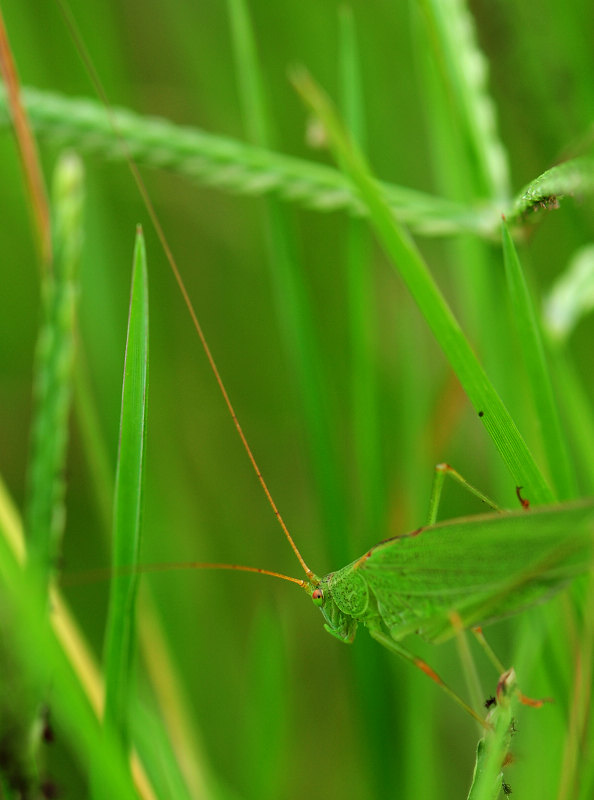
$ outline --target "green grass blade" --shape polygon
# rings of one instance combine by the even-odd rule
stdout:
[[[192,717],[192,705],[175,663],[175,659],[147,584],[140,591],[140,617],[138,625],[142,656],[150,684],[158,704],[160,723],[158,737],[166,736],[170,742],[176,766],[167,765],[169,750],[165,759],[161,756],[159,765],[153,763],[156,750],[154,742],[143,743],[143,738],[135,739],[135,745],[148,772],[152,773],[155,784],[162,779],[160,772],[181,772],[188,791],[192,797],[226,798],[231,795],[226,786],[217,785],[196,720]],[[133,719],[131,724],[137,734],[138,728]]]
[[[327,534],[331,558],[338,564],[347,559],[347,550],[344,532],[347,528],[344,493],[337,470],[339,461],[331,434],[331,415],[325,400],[331,393],[325,383],[319,336],[314,325],[312,309],[304,279],[306,271],[299,260],[295,234],[289,217],[274,198],[266,197],[266,230],[270,256],[269,260],[278,318],[284,335],[288,352],[298,378],[309,435],[308,441],[324,526]],[[229,7],[238,79],[246,129],[252,142],[261,147],[273,147],[275,136],[266,104],[263,78],[256,54],[256,46],[246,6],[243,0],[230,0]]]
[[[382,461],[380,453],[376,371],[373,357],[376,352],[376,315],[372,261],[372,242],[368,227],[362,220],[352,218],[347,221],[345,241],[342,249],[347,275],[349,368],[350,394],[350,427],[353,444],[353,488],[344,540],[352,554],[353,542],[367,541],[371,531],[375,534],[387,530],[386,511],[386,477],[382,473]],[[365,745],[376,796],[389,796],[394,776],[394,769],[381,768],[391,762],[392,742],[378,712],[390,691],[392,678],[389,668],[389,655],[380,648],[357,648],[353,655],[354,680],[359,688],[356,698],[357,727],[365,732]],[[341,108],[359,146],[364,150],[367,145],[367,131],[363,81],[354,14],[349,7],[339,9],[339,66]]]
[[[568,354],[553,347],[552,354],[555,364],[555,373],[558,377],[558,383],[563,409],[563,416],[567,427],[571,434],[571,439],[576,457],[579,461],[581,469],[580,477],[584,483],[588,494],[594,494],[594,462],[592,458],[592,454],[594,447],[594,418],[591,400],[583,382],[583,376],[578,373]]]
[[[429,30],[429,36],[435,47],[435,56],[450,98],[455,107],[457,122],[467,143],[474,167],[473,172],[476,178],[476,189],[479,195],[500,202],[506,202],[509,196],[509,166],[506,152],[497,132],[495,107],[487,87],[488,63],[478,45],[474,22],[464,0],[423,0],[421,5]]]
[[[379,238],[415,300],[513,477],[516,485],[523,485],[535,504],[551,502],[553,496],[516,426],[485,373],[447,303],[439,290],[413,241],[398,224],[361,156],[348,139],[329,99],[305,73],[301,72],[294,77],[297,88],[324,124],[337,158],[343,163],[360,194],[361,200],[367,204],[371,221]]]
[[[150,711],[146,704],[134,698],[131,709],[131,728],[136,748],[143,762],[147,767],[149,779],[157,797],[162,798],[170,797],[179,800],[192,800],[192,795],[185,783],[173,748],[173,744],[159,718]]]
[[[195,741],[195,732],[188,723],[187,701],[180,696],[173,665],[167,663],[169,656],[154,612],[145,593],[139,628],[144,641],[145,660],[149,661],[149,672],[160,702],[160,713],[157,720],[147,709],[143,710],[143,728],[133,723],[134,746],[139,756],[135,763],[138,793],[147,800],[155,797],[151,784],[158,787],[167,782],[180,782],[180,770],[192,797],[204,796],[237,800],[225,787],[218,787],[208,771],[201,745]],[[82,637],[63,599],[57,589],[52,595],[52,626],[58,642],[76,673],[76,680],[83,688],[96,716],[102,703],[103,691],[99,674],[89,647]],[[20,517],[4,484],[0,477],[0,534],[4,537],[7,550],[21,567],[25,561],[24,539]],[[155,739],[168,740],[175,749],[175,754],[155,743]],[[88,759],[77,738],[73,750],[78,751],[85,766]],[[62,711],[52,703],[50,709],[53,719],[61,719]],[[171,792],[157,790],[157,797],[167,797]],[[134,714],[140,714],[137,700],[134,706]],[[10,705],[14,708],[14,685]],[[179,790],[180,798],[186,792],[185,788]],[[149,727],[152,740],[147,742]],[[0,719],[6,721],[6,714],[1,714]],[[147,783],[146,774],[152,782]],[[114,743],[107,748],[117,747]]]
[[[139,164],[175,171],[213,187],[229,192],[250,196],[272,194],[290,202],[323,212],[344,209],[356,215],[366,213],[349,183],[339,171],[323,165],[287,156],[193,128],[178,126],[165,120],[141,116],[124,109],[115,108],[112,113],[116,129],[125,140],[129,155]],[[101,104],[87,99],[69,99],[56,94],[28,88],[22,90],[22,100],[34,129],[40,137],[112,160],[125,161],[126,155]],[[416,232],[431,236],[441,236],[466,230],[491,238],[496,231],[500,218],[494,209],[474,208],[405,187],[385,185],[386,198],[400,220]],[[0,86],[0,128],[10,126],[4,92]]]
[[[452,93],[440,67],[442,60],[431,57],[434,47],[430,26],[419,21],[413,28],[415,57],[418,67],[420,93],[426,98],[424,119],[428,137],[433,180],[439,194],[460,201],[479,197],[484,184],[479,163],[470,156],[467,138],[462,133],[461,114],[454,114],[457,107],[452,103]],[[498,369],[499,365],[507,362],[507,344],[503,327],[496,338],[491,333],[500,318],[500,308],[497,299],[501,293],[501,273],[492,246],[475,236],[457,236],[446,242],[447,259],[451,267],[452,294],[459,307],[459,316],[466,330],[472,332],[473,342],[484,363],[489,365],[491,379],[496,382],[501,392],[506,393],[506,380],[510,368]]]
[[[103,532],[107,543],[111,531],[113,508],[114,476],[114,467],[107,443],[101,428],[96,400],[93,396],[91,377],[89,373],[87,356],[83,340],[79,344],[78,362],[74,388],[74,408],[78,431],[86,457],[97,510],[101,519]]]
[[[282,630],[279,631],[280,615],[265,606],[257,614],[253,623],[244,664],[245,673],[254,689],[246,701],[242,716],[246,746],[241,755],[242,785],[250,788],[251,795],[262,800],[272,800],[286,793],[280,788],[286,785],[287,762],[288,752],[286,746],[289,731],[291,706],[291,694],[287,681],[288,670],[286,641]],[[254,730],[254,719],[259,719],[260,730]],[[265,762],[266,770],[260,769]]]
[[[516,196],[510,213],[505,216],[511,224],[531,211],[537,211],[543,208],[557,208],[559,199],[569,196],[579,196],[590,195],[594,190],[594,161],[592,157],[586,156],[574,159],[551,168],[532,181]]]
[[[10,633],[11,657],[16,659],[20,669],[19,679],[36,698],[44,696],[50,686],[52,717],[65,740],[69,742],[81,768],[86,769],[91,752],[97,769],[102,775],[102,781],[106,796],[134,800],[138,798],[118,742],[114,737],[102,735],[98,720],[84,692],[78,677],[62,646],[50,625],[46,604],[37,591],[31,591],[31,583],[12,547],[14,536],[7,528],[11,525],[11,514],[3,500],[0,512],[0,605],[2,609],[3,633]],[[19,686],[11,685],[13,703],[19,696]]]
[[[577,373],[568,350],[569,338],[583,316],[591,312],[594,304],[594,248],[587,246],[577,251],[566,269],[555,282],[543,303],[543,322],[550,344],[550,354],[555,366],[554,372],[558,376],[557,389],[564,414],[565,425],[570,432],[574,451],[581,467],[580,474],[589,494],[594,493],[594,462],[591,456],[594,446],[594,415],[591,402],[584,387],[584,376]]]
[[[472,783],[467,800],[497,800],[501,796],[503,779],[502,766],[511,744],[514,707],[517,703],[514,696],[515,684],[515,674],[512,670],[501,677],[497,689],[496,705],[486,719],[491,728],[480,741],[477,750],[477,755]]]
[[[582,599],[583,615],[577,637],[575,665],[573,673],[574,689],[568,716],[567,735],[565,740],[558,792],[556,796],[557,800],[571,800],[571,798],[591,798],[594,781],[594,766],[592,762],[592,730],[594,722],[590,714],[593,672],[594,668],[594,573],[591,573]]]
[[[375,318],[370,239],[368,231],[360,220],[349,219],[345,248],[347,268],[351,359],[350,365],[351,424],[354,443],[355,462],[357,473],[357,507],[349,525],[350,529],[381,531],[385,529],[385,516],[386,502],[385,477],[381,473],[376,387],[377,382],[372,354],[375,350]],[[354,18],[350,9],[344,7],[340,13],[340,64],[342,105],[348,126],[361,149],[365,151],[366,129],[362,81]]]
[[[543,309],[544,321],[551,340],[557,345],[563,345],[567,340],[581,319],[594,310],[594,245],[587,245],[576,252],[565,270],[555,281],[544,300]]]
[[[500,299],[504,291],[504,280],[498,255],[494,248],[483,239],[469,234],[453,237],[445,242],[435,266],[441,273],[445,268],[451,288],[449,296],[456,309],[457,316],[494,385],[510,405],[515,400],[513,388],[518,382],[510,368],[509,355],[511,351],[508,327],[500,325],[501,315]],[[479,197],[483,182],[477,160],[472,158],[460,119],[438,61],[432,56],[434,48],[427,25],[423,23],[419,8],[413,18],[414,56],[417,67],[420,96],[425,98],[423,103],[425,128],[428,137],[432,179],[437,193],[463,202]],[[491,481],[496,482],[498,492],[505,492],[509,487],[509,476],[503,464],[494,460],[483,459]],[[443,457],[443,444],[442,452],[437,454],[440,461]],[[497,335],[492,334],[496,327]]]
[[[309,447],[327,534],[335,543],[343,527],[341,497],[336,475],[327,410],[321,400],[325,395],[318,338],[313,323],[311,305],[304,280],[305,271],[298,255],[295,236],[289,216],[274,197],[265,197],[264,218],[271,281],[275,291],[273,296],[288,355],[297,375],[309,433]],[[286,643],[279,640],[276,622],[268,610],[259,615],[245,666],[254,690],[243,713],[246,746],[241,755],[242,785],[249,786],[254,798],[275,798],[278,794],[287,766],[283,758],[288,727],[286,673]],[[256,43],[247,5],[243,0],[229,0],[228,6],[243,122],[249,141],[257,146],[270,147],[275,144],[276,134],[268,107],[264,78],[259,61]],[[262,719],[263,728],[254,735],[254,719]]]
[[[239,97],[242,108],[242,117],[248,140],[252,144],[263,147],[272,147],[272,126],[265,96],[265,91],[251,22],[246,4],[241,0],[228,0],[228,12],[231,26],[236,78],[239,88]]]
[[[142,233],[139,229],[136,239],[122,395],[120,434],[114,505],[113,556],[114,571],[137,565],[140,542],[143,468],[145,448],[147,395],[148,385],[148,294],[145,247]],[[112,580],[105,643],[105,688],[106,692],[104,722],[107,727],[116,731],[125,744],[128,738],[128,711],[134,641],[134,612],[138,575],[131,573]]]
[[[563,501],[577,496],[576,480],[567,450],[556,403],[536,312],[529,292],[517,252],[504,220],[502,226],[503,251],[507,280],[514,313],[514,317],[525,368],[532,394],[533,402],[537,412],[540,430],[548,462],[549,469],[559,498]]]
[[[168,736],[175,751],[174,759],[183,773],[189,791],[195,796],[207,795],[217,797],[206,756],[189,709],[189,704],[183,693],[180,677],[175,667],[169,644],[161,627],[155,606],[151,599],[150,588],[146,583],[139,597],[138,610],[138,629],[143,661],[147,666],[152,687],[162,712],[161,722],[168,733],[159,732],[159,736]],[[90,383],[86,374],[78,368],[75,398],[78,424],[92,477],[92,484],[101,521],[107,536],[112,520],[114,479],[104,438],[100,429],[98,410],[92,396]],[[143,765],[151,774],[151,780],[157,785],[162,778],[160,771],[176,774],[176,770],[167,763],[169,751],[161,751],[161,757],[157,760],[153,759],[154,753],[148,754],[136,735],[140,726],[134,726],[135,747],[139,750]]]
[[[53,271],[44,273],[42,286],[43,302],[43,321],[37,345],[34,384],[34,410],[29,473],[29,495],[26,512],[26,525],[31,566],[46,585],[58,558],[65,520],[64,496],[65,492],[63,473],[65,468],[72,389],[78,285],[78,270],[82,238],[81,223],[83,200],[83,169],[79,158],[70,153],[59,160],[54,176],[53,199],[53,234],[54,262]]]

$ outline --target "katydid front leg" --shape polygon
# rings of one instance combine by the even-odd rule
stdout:
[[[413,665],[419,669],[432,680],[452,699],[469,714],[475,719],[482,729],[487,728],[485,721],[452,689],[443,680],[425,661],[416,656],[397,642],[387,634],[378,626],[372,625],[368,625],[368,629],[371,636],[382,645]]]
[[[456,470],[446,463],[441,463],[436,465],[429,504],[426,526],[434,525],[436,521],[445,478],[448,475],[458,482],[462,486],[475,496],[494,510],[500,512],[503,510],[493,501],[463,478]]]

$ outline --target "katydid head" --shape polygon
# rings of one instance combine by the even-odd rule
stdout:
[[[335,573],[331,573],[312,585],[311,597],[314,604],[320,609],[325,620],[324,627],[326,631],[340,640],[349,643],[353,642],[357,627],[357,619],[340,609],[333,596],[331,582]]]

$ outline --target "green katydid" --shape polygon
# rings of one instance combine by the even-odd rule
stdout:
[[[488,623],[515,613],[546,598],[576,576],[591,569],[594,532],[594,500],[505,514],[495,513],[435,524],[442,479],[448,470],[439,470],[427,526],[380,542],[349,565],[320,578],[306,564],[284,522],[260,470],[237,417],[145,187],[131,156],[127,159],[152,220],[234,424],[268,500],[305,573],[305,580],[254,567],[199,562],[141,567],[141,571],[181,567],[239,570],[270,575],[299,584],[322,612],[326,630],[341,641],[352,643],[359,623],[365,624],[374,640],[417,666],[476,718],[476,713],[459,698],[426,663],[415,656],[400,643],[408,634],[417,633],[431,642],[441,642],[455,635],[459,629]],[[454,474],[467,487],[493,507],[490,501]],[[114,131],[126,153],[126,146],[114,124]],[[99,93],[105,100],[105,92],[98,86]]]
[[[491,514],[444,522],[385,540],[348,566],[321,579],[311,594],[313,602],[321,608],[327,632],[346,642],[353,641],[358,623],[364,623],[376,641],[419,667],[451,695],[451,691],[427,664],[415,656],[399,642],[410,633],[417,633],[428,641],[439,643],[455,635],[458,628],[451,623],[454,613],[465,628],[489,623],[515,613],[545,599],[569,580],[591,568],[594,525],[594,502],[588,500],[576,504],[508,514]],[[456,695],[455,700],[469,710]]]
[[[352,643],[359,624],[363,624],[376,641],[420,669],[481,724],[477,713],[449,687],[430,666],[400,643],[413,632],[432,643],[441,643],[455,636],[460,629],[486,625],[544,601],[574,578],[590,570],[594,561],[594,501],[590,499],[532,510],[519,511],[478,515],[434,524],[444,475],[449,474],[491,505],[491,501],[471,486],[447,465],[439,465],[430,507],[429,525],[379,542],[351,564],[320,578],[307,566],[286,526],[259,470],[233,410],[233,419],[269,501],[306,575],[303,580],[266,569],[239,565],[198,562],[141,566],[141,571],[183,568],[234,570],[259,573],[296,583],[305,590],[323,614],[325,630],[344,643]],[[521,695],[526,702],[540,704]],[[479,629],[478,638],[485,644]]]
[[[376,641],[420,669],[472,716],[482,723],[475,711],[451,689],[427,663],[413,654],[401,641],[411,634],[417,634],[429,642],[440,643],[452,638],[462,629],[487,625],[544,601],[574,578],[590,570],[594,562],[594,500],[590,499],[529,510],[525,500],[521,511],[485,514],[435,523],[443,478],[449,474],[490,505],[496,506],[447,465],[438,465],[430,506],[429,525],[383,540],[348,565],[320,578],[308,567],[287,528],[258,467],[225,391],[221,385],[235,424],[270,504],[306,575],[304,580],[262,568],[232,564],[197,562],[145,565],[136,568],[143,572],[176,569],[219,569],[259,573],[295,583],[305,590],[322,613],[326,631],[344,643],[352,643],[359,624],[363,624]],[[478,640],[488,648],[478,628]],[[95,570],[92,575],[114,574]],[[540,703],[521,696],[529,704]]]

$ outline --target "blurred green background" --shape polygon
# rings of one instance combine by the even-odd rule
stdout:
[[[161,171],[142,172],[232,400],[273,496],[307,562],[319,575],[343,566],[378,540],[424,523],[434,465],[444,460],[506,507],[515,507],[515,488],[403,286],[371,239],[362,243],[373,312],[365,352],[371,369],[370,402],[378,418],[363,421],[363,452],[356,446],[359,427],[346,256],[352,224],[344,212],[322,214],[285,205],[315,333],[321,381],[303,391],[276,295],[264,200],[231,196]],[[475,726],[425,678],[359,633],[353,647],[344,647],[324,632],[318,613],[295,587],[252,575],[181,572],[146,576],[184,689],[184,703],[200,744],[210,796],[265,797],[464,797],[473,771]],[[80,318],[80,362],[92,389],[106,460],[86,446],[78,414],[74,415],[67,479],[67,529],[62,563],[67,573],[107,565],[111,473],[115,468],[124,344],[135,224],[145,226],[149,264],[151,331],[149,421],[142,561],[211,560],[258,566],[301,576],[243,451],[126,165],[88,156]],[[112,104],[239,139],[245,139],[226,2],[72,0],[70,6]],[[594,7],[578,0],[565,7],[547,0],[543,3],[472,2],[480,45],[488,59],[501,136],[509,152],[513,192],[562,158],[581,153],[591,140],[594,81],[591,47]],[[382,180],[464,201],[464,165],[457,150],[449,156],[440,130],[447,103],[428,90],[429,49],[422,3],[369,1],[352,6],[360,55],[369,160]],[[1,276],[0,349],[0,469],[19,506],[23,505],[30,419],[32,357],[39,319],[39,272],[13,135],[5,130],[0,137]],[[451,239],[418,239],[429,264],[526,439],[540,457],[537,426],[527,398],[506,300],[501,252],[496,244],[462,236]],[[328,154],[307,144],[310,120],[287,77],[288,66],[304,64],[334,98],[339,96],[339,2],[248,2],[280,152],[328,162]],[[3,0],[2,7],[23,84],[75,96],[93,96],[93,88],[54,3]],[[592,233],[592,202],[586,199],[546,214],[529,230],[521,253],[538,300]],[[559,759],[542,775],[543,754],[561,748],[567,699],[558,696],[555,708],[521,711],[517,762],[507,777],[517,797],[555,797],[534,788],[558,781]],[[66,590],[95,652],[101,651],[107,586],[95,583]],[[528,694],[552,694],[550,670],[568,677],[570,666],[551,653],[561,605],[556,600],[547,610],[551,635],[544,644],[552,669],[533,663],[519,681]],[[415,641],[410,646],[464,693],[455,646],[430,647]],[[572,355],[591,395],[592,320],[585,320],[572,340]],[[527,622],[514,620],[494,627],[490,639],[504,662],[512,661]],[[305,405],[321,406],[327,437],[319,470],[315,471]],[[457,487],[446,487],[442,517],[476,513],[480,506]],[[51,767],[63,785],[73,780],[58,743]],[[494,692],[496,677],[480,652],[477,658],[486,696]],[[42,144],[41,157],[48,176],[59,150]],[[474,280],[483,281],[491,307],[476,303]],[[140,695],[149,699],[140,663]],[[582,476],[581,491],[593,491]]]

